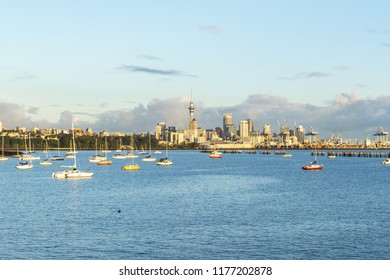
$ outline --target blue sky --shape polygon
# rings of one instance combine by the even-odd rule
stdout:
[[[178,127],[186,127],[188,119],[188,103],[191,91],[196,107],[195,115],[201,125],[206,128],[221,126],[223,113],[232,112],[235,123],[245,118],[253,118],[256,130],[266,123],[271,123],[276,131],[277,121],[288,122],[290,127],[299,122],[307,129],[311,126],[323,133],[322,138],[329,137],[333,130],[345,132],[346,137],[363,138],[375,132],[379,125],[390,130],[390,88],[388,76],[390,72],[390,2],[385,1],[125,1],[0,1],[0,30],[1,34],[0,55],[0,120],[6,126],[68,126],[69,121],[73,116],[81,127],[92,126],[95,130],[126,131],[153,130],[159,120]]]

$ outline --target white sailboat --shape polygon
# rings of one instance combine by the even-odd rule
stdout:
[[[131,164],[122,166],[122,170],[129,170],[133,171],[138,170],[140,169],[140,165],[139,164],[135,164],[134,159],[134,157],[130,158],[132,159],[132,163]]]
[[[96,138],[95,149],[95,154],[94,156],[90,156],[88,161],[94,163],[96,163],[103,160],[107,160],[107,157],[104,155],[98,154],[97,151],[97,145],[98,147],[97,141],[98,141]]]
[[[2,136],[2,155],[0,157],[0,161],[7,161],[8,159],[8,157],[5,157],[4,154],[4,136]]]
[[[135,149],[134,144],[133,136],[131,136],[131,147],[130,145],[131,151],[128,152],[126,156],[128,158],[136,158],[140,157],[138,155],[134,153]]]
[[[31,149],[31,139],[30,134],[28,134],[29,142],[29,146],[27,149],[27,145],[26,136],[25,139],[25,143],[26,153],[21,156],[23,157],[19,158],[24,161],[39,160],[40,160],[40,157],[38,156],[34,156]]]
[[[108,160],[108,156],[107,155],[108,151],[108,147],[107,138],[105,140],[105,150],[101,151],[105,153],[105,157],[106,159],[96,162],[98,163],[95,164],[105,166],[112,165],[112,161],[110,160]]]
[[[17,170],[18,169],[23,169],[21,170],[28,169],[32,169],[33,167],[32,161],[30,160],[28,161],[23,161],[19,162],[19,165],[16,165]]]
[[[149,154],[142,159],[142,161],[147,162],[152,162],[157,161],[155,160],[157,159],[152,157],[151,146],[151,137],[149,132]]]
[[[39,165],[47,166],[51,166],[52,164],[51,157],[50,153],[48,149],[48,144],[47,139],[45,143],[46,147],[45,153],[46,155],[46,159],[45,159],[39,163],[41,164]]]
[[[59,139],[57,139],[57,145],[58,143],[57,151],[57,155],[52,156],[51,160],[54,161],[62,161],[65,159],[59,155],[60,147],[59,143]]]
[[[74,165],[72,166],[62,166],[64,167],[68,167],[72,169],[55,172],[52,173],[52,177],[58,179],[69,179],[86,178],[90,178],[93,176],[93,172],[89,171],[82,171],[77,169],[77,160],[75,147],[75,141],[74,130],[73,121],[72,124],[72,129],[73,133],[72,137],[73,141],[73,154],[75,155],[74,160]]]
[[[168,140],[166,143],[166,156],[165,158],[161,158],[157,163],[157,165],[162,166],[164,166],[173,165],[173,161],[169,159],[168,158]]]
[[[119,138],[118,142],[118,146],[116,152],[117,153],[113,156],[111,157],[114,159],[126,159],[127,157],[127,156],[123,149],[122,149],[123,147],[122,142],[122,138]]]
[[[216,148],[216,144],[214,141],[213,150],[209,155],[210,158],[222,158],[221,152],[217,151]]]
[[[28,169],[32,169],[33,167],[32,159],[33,157],[30,152],[28,152],[26,137],[23,139],[25,140],[25,144],[26,154],[23,154],[21,158],[20,156],[20,160],[21,160],[18,165],[14,166],[18,169],[24,170]]]
[[[317,164],[317,152],[315,148],[314,155],[314,161],[309,163],[309,164],[303,166],[302,169],[305,170],[315,171],[317,170],[321,170],[325,167],[323,165]]]

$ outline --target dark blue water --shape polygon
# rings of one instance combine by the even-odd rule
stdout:
[[[317,158],[325,167],[323,171],[302,171],[301,166],[311,161],[310,151],[292,151],[293,157],[285,158],[276,155],[248,154],[223,154],[223,159],[210,159],[206,154],[195,151],[172,151],[174,166],[160,167],[153,163],[145,163],[137,159],[141,165],[140,171],[122,171],[121,166],[130,160],[113,160],[113,166],[98,166],[87,161],[90,152],[80,152],[79,157],[81,168],[95,171],[94,178],[77,180],[51,179],[51,172],[60,170],[64,162],[56,162],[50,167],[41,166],[36,161],[33,170],[16,170],[17,161],[13,159],[0,163],[0,259],[288,259],[390,259],[390,166],[383,166],[380,158]]]

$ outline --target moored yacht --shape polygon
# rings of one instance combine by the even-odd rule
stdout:
[[[67,179],[86,178],[90,178],[93,176],[93,172],[89,171],[82,171],[77,169],[77,163],[75,145],[75,139],[73,121],[72,124],[72,128],[73,152],[74,156],[75,154],[74,161],[74,165],[72,166],[65,166],[63,167],[68,167],[72,169],[55,172],[52,173],[52,177],[58,179]]]

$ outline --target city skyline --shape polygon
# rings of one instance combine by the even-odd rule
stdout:
[[[237,111],[237,108],[224,113],[221,120],[221,124],[214,127],[204,127],[198,126],[195,116],[195,107],[192,98],[188,100],[190,106],[186,108],[189,118],[187,123],[180,127],[177,127],[171,123],[160,122],[156,124],[158,125],[162,123],[166,126],[176,127],[176,129],[193,130],[198,128],[202,130],[212,129],[217,132],[217,128],[222,130],[225,138],[228,135],[224,135],[229,129],[225,126],[226,122],[226,118],[229,118],[228,122],[231,127],[237,129],[234,131],[230,131],[235,135],[240,135],[240,129],[243,122],[246,122],[246,124],[248,131],[256,131],[262,134],[266,126],[268,127],[269,133],[274,134],[274,133],[278,134],[288,130],[293,131],[297,129],[302,130],[303,128],[303,133],[309,135],[314,130],[317,135],[317,140],[325,140],[335,136],[336,134],[347,141],[351,140],[360,141],[377,138],[379,133],[387,130],[387,127],[383,128],[382,126],[376,127],[363,138],[351,137],[345,136],[340,128],[337,132],[335,128],[331,131],[325,131],[331,133],[327,136],[323,131],[319,131],[311,126],[307,127],[295,121],[293,125],[283,118],[283,122],[276,120],[278,126],[274,126],[269,123],[257,124],[257,127],[251,118],[236,120],[231,112],[232,111]],[[34,127],[37,129],[53,129],[68,130],[67,124],[68,125],[75,121],[72,113],[66,111],[65,117],[62,122],[63,127],[54,126],[44,127]],[[132,134],[136,132],[135,130],[128,130],[124,131],[120,130],[112,130],[105,128],[103,129],[94,130],[95,132],[113,134]],[[181,123],[186,123],[185,113],[182,109],[182,105],[176,112],[177,120]],[[0,120],[0,132],[3,129],[13,130],[18,127],[20,128],[29,130],[33,128],[33,127],[28,128],[23,126],[11,127],[5,127]],[[155,128],[150,130],[141,129],[137,132],[143,133],[155,131]],[[336,102],[331,105],[338,107],[341,105],[346,105],[341,101]],[[368,103],[360,106],[367,108],[372,109]],[[201,109],[204,115],[208,114],[207,110]],[[85,131],[94,129],[90,126],[85,128]],[[276,107],[270,106],[270,111]],[[384,100],[384,106],[387,105],[386,100]],[[243,116],[247,116],[247,112],[244,112]],[[333,110],[328,113],[332,114]],[[269,105],[270,103],[264,102]],[[82,130],[84,128],[78,128]]]
[[[75,118],[78,127],[127,132],[153,131],[155,124],[162,121],[179,128],[186,128],[189,120],[188,107],[191,90],[196,108],[195,117],[201,128],[221,127],[224,113],[232,113],[235,124],[247,118],[253,119],[256,131],[269,122],[275,132],[279,122],[294,127],[295,123],[303,125],[307,129],[311,127],[320,132],[320,138],[328,138],[334,130],[343,132],[343,137],[363,139],[371,136],[379,127],[390,128],[390,88],[385,74],[390,73],[390,21],[386,13],[390,7],[388,1],[361,1],[354,3],[339,1],[323,1],[314,3],[310,1],[239,1],[226,3],[222,1],[157,2],[113,1],[106,3],[97,1],[54,3],[43,1],[18,1],[2,3],[0,20],[3,39],[0,49],[2,63],[0,67],[0,119],[6,127],[26,126],[69,128],[70,121]]]

